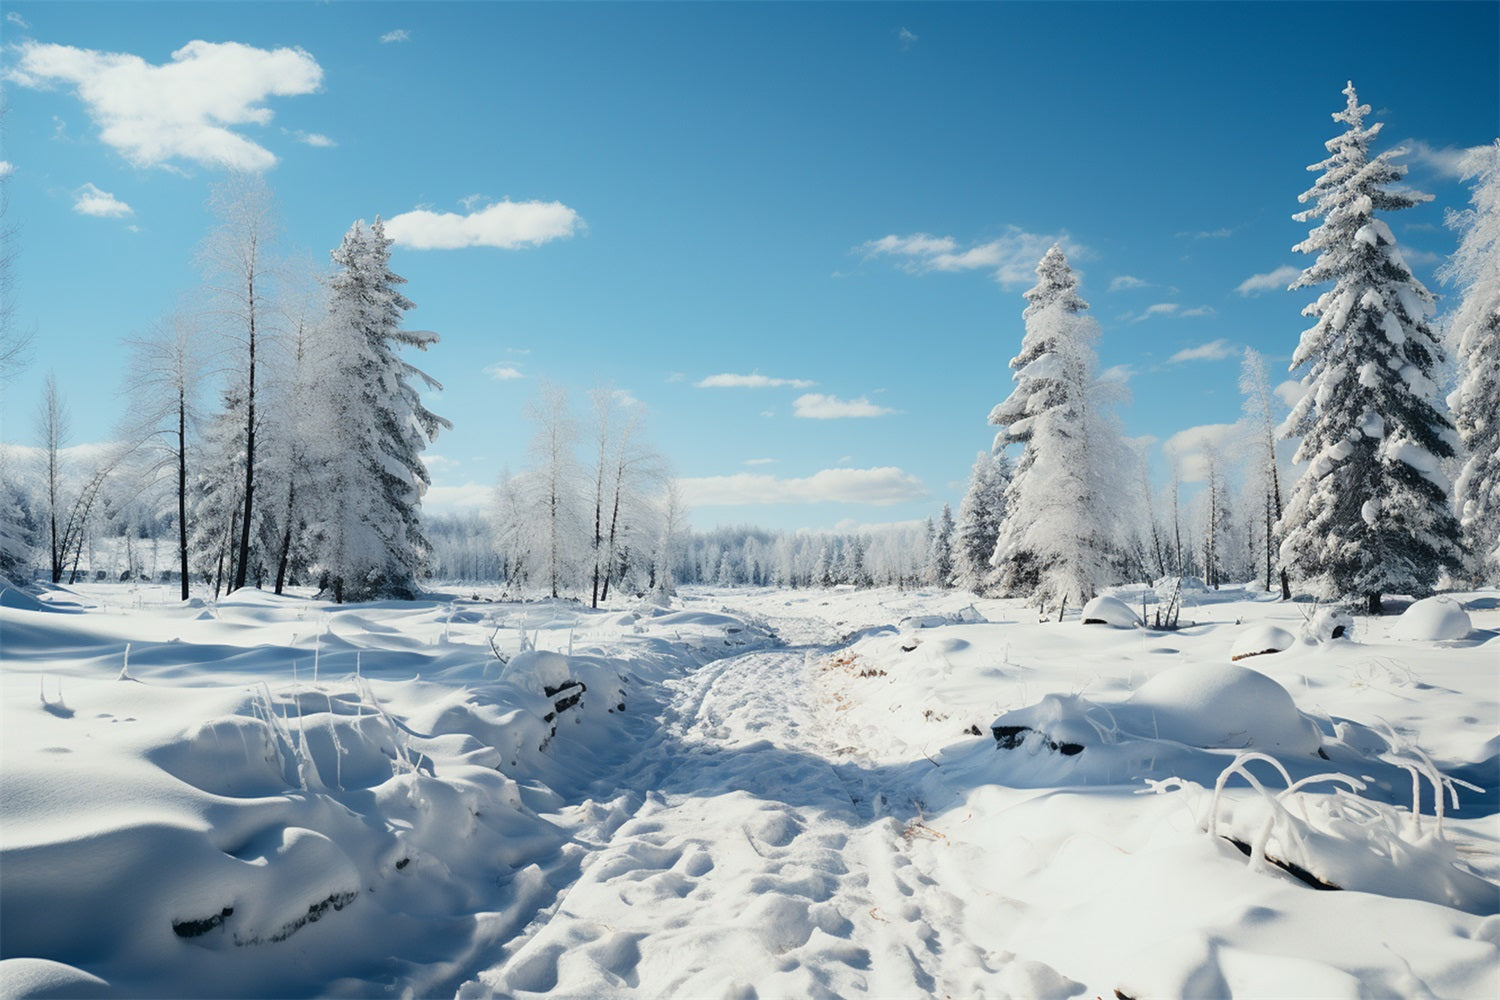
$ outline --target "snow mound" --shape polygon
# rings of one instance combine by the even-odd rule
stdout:
[[[0,578],[0,607],[16,610],[33,611],[41,612],[54,610],[23,591],[4,578]]]
[[[1279,627],[1265,623],[1246,627],[1236,639],[1231,648],[1231,659],[1235,661],[1259,655],[1281,652],[1294,646],[1297,640],[1291,633]]]
[[[1412,641],[1434,641],[1466,638],[1472,628],[1471,618],[1459,603],[1448,597],[1431,597],[1413,603],[1399,618],[1391,632],[1393,638]]]
[[[1081,619],[1083,624],[1104,624],[1119,627],[1139,627],[1141,623],[1139,615],[1119,598],[1101,595],[1088,602],[1083,608]]]
[[[1101,737],[1113,724],[1108,711],[1080,696],[1072,695],[1048,694],[1034,705],[1005,712],[991,724],[991,730],[1000,748],[1013,749],[1029,742],[1071,756],[1100,741]],[[1090,722],[1091,714],[1098,717],[1098,722]]]
[[[1195,663],[1164,669],[1141,686],[1117,712],[1122,728],[1143,735],[1151,734],[1188,745],[1207,748],[1250,748],[1312,754],[1321,748],[1321,735],[1316,725],[1298,710],[1291,696],[1279,683],[1256,671],[1234,664],[1208,664]]]
[[[1336,608],[1328,607],[1319,610],[1304,625],[1301,630],[1303,637],[1311,641],[1324,642],[1339,638],[1347,639],[1353,636],[1353,619],[1348,613]]]
[[[95,997],[108,992],[109,985],[105,980],[63,963],[41,958],[10,958],[0,961],[0,993],[7,997],[50,998],[74,998]]]

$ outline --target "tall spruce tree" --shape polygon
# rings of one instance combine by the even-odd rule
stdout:
[[[1459,567],[1459,525],[1449,506],[1449,486],[1440,461],[1453,456],[1458,440],[1433,380],[1442,360],[1442,346],[1429,326],[1433,298],[1404,262],[1390,228],[1375,213],[1412,207],[1428,196],[1386,188],[1406,174],[1392,150],[1371,159],[1369,149],[1382,124],[1364,125],[1370,107],[1359,103],[1352,82],[1345,88],[1346,108],[1332,115],[1346,130],[1325,144],[1330,156],[1309,168],[1323,173],[1300,200],[1313,205],[1293,218],[1320,222],[1295,249],[1318,257],[1291,287],[1297,289],[1332,283],[1303,313],[1315,318],[1293,356],[1292,371],[1307,367],[1303,382],[1308,391],[1286,422],[1286,433],[1302,439],[1293,461],[1304,466],[1281,523],[1283,565],[1328,596],[1361,600],[1372,614],[1380,612],[1383,593],[1428,593],[1442,569]]]
[[[1005,510],[1005,493],[1010,481],[1010,465],[1003,453],[985,451],[978,454],[972,469],[968,488],[960,504],[955,528],[954,549],[955,585],[982,594],[988,589],[991,572],[990,559],[994,553]]]
[[[931,540],[925,574],[928,584],[945,589],[952,588],[954,571],[953,550],[955,523],[950,506],[945,502]]]
[[[1112,444],[1090,438],[1104,426],[1090,411],[1097,360],[1092,346],[1098,335],[1097,324],[1085,314],[1087,303],[1076,294],[1077,278],[1059,246],[1053,246],[1037,265],[1038,284],[1024,294],[1029,304],[1023,312],[1026,329],[1020,353],[1010,361],[1015,386],[1010,396],[992,410],[989,423],[1002,426],[995,445],[1023,444],[1007,494],[1005,512],[992,561],[1002,593],[1028,595],[1037,604],[1090,598],[1107,575],[1110,506],[1100,497],[1102,451]]]
[[[420,518],[421,498],[431,481],[420,456],[424,448],[448,422],[423,406],[414,380],[438,390],[442,386],[396,354],[403,345],[424,350],[439,339],[435,333],[402,330],[402,315],[415,305],[397,290],[406,280],[389,269],[391,242],[378,217],[369,228],[356,221],[332,255],[336,270],[329,283],[329,314],[320,334],[326,410],[321,455],[317,456],[316,509],[312,530],[325,589],[339,601],[414,597],[427,545]]]
[[[1460,385],[1449,398],[1458,432],[1467,450],[1467,459],[1456,482],[1456,506],[1461,519],[1468,556],[1468,576],[1477,583],[1500,583],[1500,144],[1500,140],[1472,154],[1464,176],[1475,178],[1472,209],[1449,215],[1449,224],[1464,234],[1456,254],[1440,272],[1442,280],[1464,288],[1463,300],[1451,320],[1461,371]]]

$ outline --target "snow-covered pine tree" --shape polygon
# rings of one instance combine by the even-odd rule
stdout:
[[[976,456],[966,493],[961,501],[955,526],[954,557],[955,585],[979,594],[988,589],[991,572],[990,559],[994,553],[1005,508],[1005,493],[1010,481],[1010,465],[1003,453],[983,451]]]
[[[1001,426],[995,448],[1017,443],[1024,446],[1006,494],[1006,507],[991,565],[998,571],[997,584],[1003,594],[1028,594],[1039,606],[1067,600],[1082,602],[1092,597],[1107,575],[1111,506],[1100,494],[1105,449],[1125,447],[1118,441],[1091,440],[1102,426],[1090,409],[1097,360],[1092,346],[1098,335],[1097,323],[1084,314],[1088,306],[1076,293],[1077,279],[1060,247],[1054,245],[1038,263],[1038,283],[1024,294],[1029,304],[1023,312],[1026,329],[1020,353],[1010,361],[1015,386],[1010,396],[991,411],[989,423]]]
[[[405,345],[423,350],[439,340],[436,334],[401,329],[403,314],[415,305],[397,290],[406,280],[390,270],[390,241],[378,216],[369,228],[357,221],[331,256],[336,269],[329,283],[329,314],[320,328],[325,414],[313,489],[318,499],[310,522],[324,587],[338,601],[414,597],[427,545],[420,521],[421,498],[431,481],[420,456],[424,448],[449,422],[423,406],[414,380],[440,390],[438,382],[398,356],[397,349]]]
[[[950,505],[945,503],[932,537],[924,574],[928,585],[946,589],[952,587],[954,568],[953,551],[955,524]]]
[[[1293,217],[1299,221],[1322,220],[1294,250],[1318,256],[1291,287],[1296,289],[1334,283],[1303,311],[1317,322],[1302,334],[1291,369],[1309,368],[1302,383],[1309,390],[1283,426],[1285,434],[1303,438],[1293,461],[1305,466],[1281,523],[1283,565],[1328,596],[1362,600],[1372,614],[1380,612],[1382,593],[1429,593],[1441,570],[1459,568],[1459,525],[1449,506],[1449,484],[1439,463],[1454,455],[1458,439],[1434,382],[1443,349],[1428,324],[1433,298],[1403,261],[1390,228],[1374,213],[1411,207],[1427,197],[1385,187],[1406,174],[1392,151],[1370,158],[1369,147],[1382,124],[1364,125],[1370,107],[1359,103],[1352,82],[1345,89],[1346,107],[1332,117],[1348,127],[1325,145],[1331,155],[1308,169],[1324,171],[1300,200],[1313,206]]]
[[[1468,555],[1468,574],[1474,582],[1500,583],[1500,145],[1500,140],[1470,155],[1465,176],[1474,178],[1473,208],[1449,215],[1449,224],[1464,234],[1455,254],[1439,273],[1442,280],[1462,286],[1465,296],[1450,322],[1461,370],[1461,383],[1449,399],[1458,432],[1466,447],[1468,457],[1456,482],[1455,495]]]

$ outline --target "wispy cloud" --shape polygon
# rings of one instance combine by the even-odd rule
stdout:
[[[1185,231],[1175,233],[1176,238],[1196,240],[1213,240],[1226,239],[1232,236],[1236,230],[1235,228],[1223,227],[1211,230]]]
[[[1212,341],[1177,351],[1167,359],[1168,365],[1195,361],[1217,361],[1239,356],[1239,349],[1224,339],[1217,339]]]
[[[919,41],[919,36],[903,25],[897,33],[897,37],[903,50],[907,50]]]
[[[0,180],[9,177],[14,171],[14,166],[10,161],[0,160]]]
[[[289,130],[283,129],[284,133],[300,143],[317,148],[334,148],[337,144],[332,138],[320,133],[312,133],[301,130]]]
[[[129,205],[91,183],[86,183],[74,192],[73,212],[82,215],[103,218],[120,218],[134,214],[133,210]]]
[[[537,245],[573,236],[584,223],[577,212],[562,203],[537,201],[517,202],[504,200],[467,214],[442,213],[421,209],[396,215],[385,221],[386,232],[399,244],[414,249],[456,249],[472,247],[511,249]]]
[[[743,374],[721,373],[705,377],[695,384],[697,388],[768,388],[789,387],[802,389],[814,387],[817,383],[807,379],[770,377],[757,373]]]
[[[1109,291],[1114,292],[1149,287],[1149,283],[1132,275],[1120,275],[1113,278],[1109,285]]]
[[[740,473],[734,475],[678,479],[687,506],[694,507],[836,502],[879,506],[886,506],[922,498],[928,493],[920,480],[897,467],[878,467],[865,469],[826,469],[804,478],[781,478],[766,474]]]
[[[410,40],[410,32],[406,29],[395,29],[380,35],[379,42],[383,44],[402,43]]]
[[[30,24],[24,19],[22,15],[14,11],[8,11],[5,17],[6,22],[13,25],[22,30],[29,30]]]
[[[892,414],[899,411],[871,403],[865,396],[850,400],[845,400],[833,395],[809,393],[798,397],[794,402],[794,415],[799,418],[810,419],[826,419],[869,418]]]
[[[1471,158],[1489,148],[1485,146],[1473,147],[1458,147],[1452,146],[1436,147],[1421,139],[1409,138],[1398,144],[1406,150],[1401,159],[1409,165],[1425,167],[1442,178],[1454,180],[1461,179],[1465,174]]]
[[[1064,230],[1054,234],[1031,233],[1009,225],[1001,237],[986,242],[962,245],[952,237],[927,234],[889,235],[862,244],[855,249],[867,258],[891,257],[902,269],[914,274],[979,270],[990,271],[996,281],[1006,288],[1016,288],[1034,283],[1036,266],[1043,256],[1055,243],[1072,259],[1088,257],[1088,249],[1074,242]]]
[[[769,458],[755,458],[745,460],[742,464],[749,466],[759,466],[773,464],[776,460]]]
[[[483,369],[484,374],[497,381],[506,381],[524,378],[523,374],[517,367],[507,364],[499,363],[488,366]]]
[[[1138,373],[1137,367],[1129,363],[1123,363],[1103,370],[1098,377],[1101,381],[1118,383],[1124,385]]]
[[[27,41],[20,44],[18,57],[5,79],[23,87],[45,89],[59,84],[72,86],[100,130],[100,139],[137,167],[166,166],[179,159],[206,166],[252,171],[268,169],[278,161],[273,153],[233,129],[237,126],[269,124],[274,115],[263,103],[267,98],[311,94],[321,87],[323,70],[308,52],[298,48],[260,49],[234,42],[218,43],[195,40],[172,53],[170,64],[152,65],[138,56]]]
[[[1289,265],[1283,265],[1269,272],[1252,275],[1237,286],[1236,290],[1241,296],[1248,297],[1271,291],[1284,291],[1302,273],[1300,268]]]

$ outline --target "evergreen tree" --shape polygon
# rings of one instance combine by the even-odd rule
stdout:
[[[1322,220],[1295,249],[1318,256],[1291,288],[1334,285],[1304,310],[1316,323],[1303,333],[1291,369],[1309,368],[1302,381],[1308,392],[1287,420],[1286,433],[1302,437],[1294,462],[1305,465],[1282,521],[1282,558],[1293,574],[1332,596],[1363,599],[1372,614],[1380,611],[1382,593],[1428,593],[1442,568],[1458,568],[1459,525],[1449,506],[1449,485],[1439,462],[1454,455],[1457,438],[1433,381],[1443,350],[1428,324],[1433,298],[1403,261],[1390,228],[1374,213],[1411,207],[1427,197],[1385,187],[1406,174],[1391,151],[1370,159],[1368,147],[1382,126],[1363,124],[1370,107],[1359,104],[1352,82],[1346,87],[1347,107],[1332,116],[1348,128],[1325,145],[1331,156],[1309,168],[1324,172],[1300,200],[1313,206],[1295,216],[1298,221]]]
[[[1104,440],[1105,423],[1090,408],[1097,361],[1092,345],[1098,334],[1096,323],[1084,314],[1089,305],[1076,294],[1077,278],[1059,247],[1053,246],[1037,266],[1038,284],[1024,294],[1029,304],[1023,313],[1026,329],[1020,353],[1010,361],[1015,389],[990,413],[990,423],[1002,426],[995,447],[1018,443],[1024,446],[1006,494],[1006,507],[991,565],[996,567],[998,588],[1005,594],[1029,594],[1037,604],[1089,599],[1107,575],[1112,506],[1102,494],[1104,464],[1112,447],[1123,453],[1123,442]]]
[[[960,504],[955,529],[953,566],[956,586],[978,593],[988,590],[991,573],[990,559],[994,552],[1005,510],[1005,494],[1010,481],[1009,463],[1004,454],[985,451],[978,454],[972,469],[968,488]]]
[[[932,538],[925,571],[926,581],[929,585],[946,589],[952,587],[954,567],[953,560],[953,545],[955,526],[954,520],[950,506],[945,503]]]
[[[1500,144],[1500,139],[1470,159],[1466,176],[1476,178],[1472,209],[1449,215],[1449,225],[1464,232],[1458,251],[1440,273],[1442,280],[1462,285],[1465,297],[1451,320],[1461,369],[1461,382],[1449,401],[1468,456],[1456,483],[1456,500],[1469,558],[1469,577],[1477,583],[1500,583]]]
[[[420,453],[441,429],[452,425],[422,405],[414,379],[439,390],[439,383],[399,357],[396,349],[406,345],[423,350],[439,340],[436,334],[401,329],[403,314],[415,305],[397,290],[406,280],[389,269],[390,241],[379,218],[368,228],[356,221],[332,255],[336,271],[330,280],[329,313],[320,333],[326,408],[321,454],[316,456],[318,501],[313,530],[325,588],[339,601],[386,597],[409,598],[417,595],[417,577],[428,547],[420,523],[421,497],[431,482]]]

